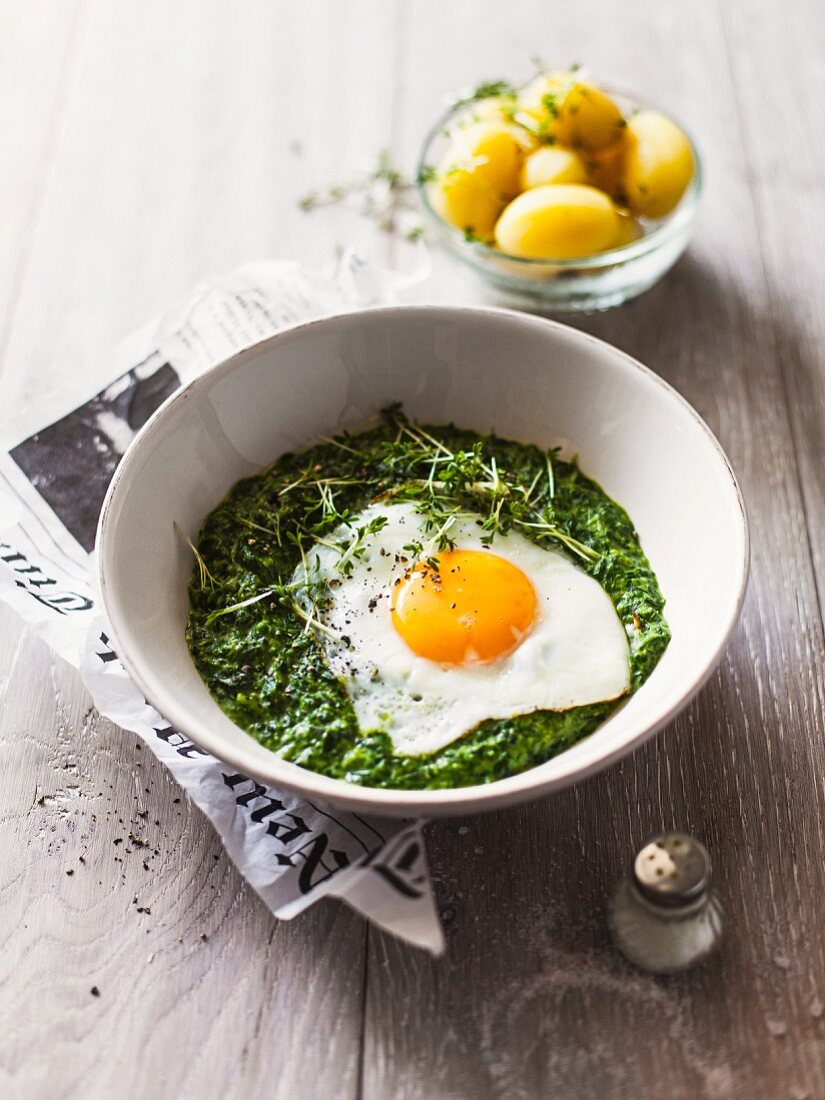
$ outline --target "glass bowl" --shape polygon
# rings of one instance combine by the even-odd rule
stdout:
[[[693,178],[676,208],[663,219],[637,219],[643,230],[641,237],[617,248],[579,258],[557,260],[516,257],[482,242],[468,240],[463,232],[448,223],[434,210],[428,195],[428,166],[442,163],[453,127],[465,119],[485,100],[458,103],[437,121],[423,143],[417,171],[417,190],[426,219],[447,251],[515,304],[546,312],[579,312],[604,310],[631,300],[652,287],[674,265],[687,246],[692,233],[702,189],[702,165],[696,146],[686,129],[668,113],[606,88],[625,116],[641,108],[657,110],[679,126],[691,145],[695,168]]]

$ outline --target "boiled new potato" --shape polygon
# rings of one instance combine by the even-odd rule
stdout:
[[[576,150],[596,151],[612,144],[619,138],[626,124],[618,107],[606,94],[591,84],[580,80],[571,71],[539,75],[525,89],[520,98],[520,107],[535,119],[544,133],[560,144]]]
[[[523,190],[548,184],[581,183],[588,182],[586,168],[581,158],[576,152],[556,146],[544,145],[529,155],[525,161],[521,175],[521,186]]]
[[[616,236],[610,246],[611,249],[618,248],[637,240],[642,236],[642,229],[638,222],[632,217],[626,214],[618,213],[618,223]]]
[[[621,134],[626,124],[618,107],[607,95],[591,85],[579,82],[566,94],[560,108],[555,130],[556,139],[562,144],[591,151],[600,150],[614,143]]]
[[[430,200],[435,210],[445,221],[467,233],[485,239],[490,238],[496,221],[506,202],[518,193],[524,154],[520,143],[508,127],[492,122],[478,122],[456,132],[451,145],[442,162],[430,187]]]
[[[575,83],[575,76],[568,72],[556,72],[554,73],[540,73],[522,90],[518,98],[518,108],[529,115],[537,122],[546,124],[548,127],[555,122],[560,104],[566,93]]]
[[[625,200],[633,214],[659,219],[671,212],[681,199],[693,176],[695,168],[690,144],[686,136],[670,119],[655,111],[642,111],[630,118],[627,127],[627,149],[622,184]]]
[[[482,99],[472,104],[460,126],[466,129],[472,124],[481,122],[494,124],[505,127],[517,137],[524,146],[529,145],[529,135],[523,130],[519,133],[517,128],[512,128],[510,114],[513,108],[513,101],[511,97],[497,96]]]
[[[568,259],[590,255],[612,247],[620,231],[619,216],[610,198],[596,189],[583,184],[557,184],[536,187],[522,193],[505,208],[495,227],[495,242],[501,250],[517,257],[543,259]]]
[[[601,150],[585,154],[584,163],[587,183],[605,192],[617,202],[622,194],[622,180],[628,143],[623,132],[622,137],[617,141]]]
[[[430,191],[430,201],[435,212],[450,225],[463,231],[467,236],[487,240],[492,237],[495,224],[505,205],[503,199],[473,178],[472,173],[462,172],[438,179],[432,185]]]
[[[512,256],[553,261],[594,255],[634,242],[650,229],[645,220],[663,218],[675,208],[696,172],[692,148],[686,136],[665,116],[649,109],[624,117],[617,102],[574,69],[540,73],[518,93],[503,81],[480,87],[475,95],[461,101],[455,113],[448,151],[435,171],[429,170],[427,187],[432,207],[451,226]]]

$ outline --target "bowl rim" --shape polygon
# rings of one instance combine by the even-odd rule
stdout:
[[[636,749],[672,719],[698,693],[718,666],[738,621],[747,588],[750,554],[750,537],[745,503],[732,465],[716,437],[700,415],[678,391],[648,367],[614,345],[558,321],[502,307],[414,304],[381,306],[333,314],[284,329],[215,364],[168,396],[134,437],[114,473],[100,513],[95,542],[95,568],[102,615],[114,639],[119,659],[144,696],[170,724],[224,763],[271,786],[292,791],[303,797],[352,810],[393,816],[432,817],[478,812],[534,799],[591,776]],[[738,507],[740,546],[739,584],[713,651],[687,686],[641,724],[640,729],[590,760],[563,768],[564,752],[539,765],[503,779],[474,786],[416,790],[363,786],[323,775],[287,761],[272,752],[272,769],[264,770],[247,758],[241,748],[229,745],[206,724],[192,719],[186,708],[152,671],[145,675],[140,658],[121,648],[117,614],[112,615],[114,596],[107,572],[107,558],[116,542],[115,507],[128,482],[135,461],[174,406],[189,400],[195,391],[208,388],[269,346],[329,324],[358,323],[362,316],[416,315],[483,314],[503,321],[552,330],[615,357],[616,366],[663,390],[697,425],[721,463]],[[551,763],[556,766],[551,777],[539,773]]]
[[[422,144],[415,170],[415,186],[424,214],[458,252],[479,266],[498,261],[505,261],[522,269],[518,274],[511,273],[512,277],[529,277],[532,271],[549,267],[564,269],[597,269],[640,258],[662,247],[682,232],[695,218],[703,190],[704,174],[702,158],[690,131],[670,112],[612,86],[598,85],[600,90],[633,103],[638,109],[653,110],[665,117],[680,129],[690,144],[694,162],[694,174],[687,189],[675,208],[653,229],[636,240],[599,253],[565,258],[519,256],[494,248],[482,241],[468,241],[460,230],[443,219],[433,207],[427,192],[428,182],[423,177],[429,165],[427,154],[435,140],[441,135],[447,123],[462,111],[472,107],[473,102],[482,103],[497,96],[455,102],[440,116],[427,133]]]

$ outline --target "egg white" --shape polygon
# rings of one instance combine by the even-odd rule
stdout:
[[[403,545],[418,542],[426,544],[429,537],[413,504],[374,504],[334,532],[328,541],[348,541],[356,528],[383,515],[387,525],[365,540],[363,556],[355,560],[350,575],[342,576],[336,567],[341,555],[332,547],[316,545],[306,557],[310,577],[330,583],[329,598],[316,614],[325,629],[321,636],[330,668],[344,682],[362,731],[380,730],[389,735],[396,755],[425,755],[443,748],[485,720],[515,717],[539,710],[561,711],[622,696],[630,686],[629,639],[608,596],[601,586],[562,553],[540,547],[514,532],[497,536],[489,550],[519,567],[533,583],[537,599],[537,617],[531,631],[512,653],[491,663],[448,667],[414,654],[394,628],[390,614],[393,584],[414,563]],[[482,550],[480,520],[469,517],[456,520],[448,533],[459,549]],[[294,576],[299,582],[306,576],[302,565]]]

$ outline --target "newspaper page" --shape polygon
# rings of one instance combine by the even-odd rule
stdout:
[[[437,955],[445,946],[428,873],[421,822],[367,817],[314,804],[292,794],[269,788],[227,766],[170,726],[146,701],[119,661],[98,611],[93,582],[92,556],[99,513],[113,472],[137,431],[170,394],[212,365],[282,329],[316,317],[391,301],[394,277],[348,253],[333,279],[323,279],[292,263],[271,261],[248,265],[198,286],[182,305],[127,339],[109,363],[99,366],[93,392],[79,392],[76,385],[42,396],[30,407],[14,410],[13,420],[0,429],[0,597],[65,660],[78,669],[100,713],[141,737],[215,826],[232,860],[278,918],[289,919],[325,895],[339,896],[382,928]]]

